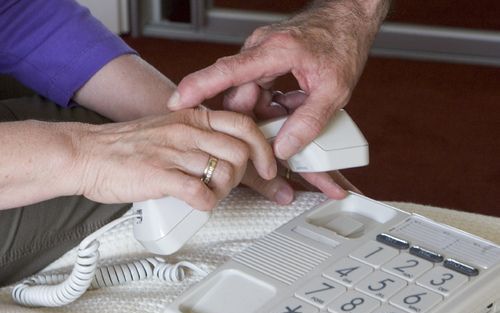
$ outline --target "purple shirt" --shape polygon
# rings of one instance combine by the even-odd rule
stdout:
[[[70,0],[0,0],[0,72],[13,76],[19,81],[42,95],[63,106],[67,106],[74,93],[94,74],[107,63],[118,56],[135,52],[123,42],[120,38],[109,31],[97,20],[93,18],[87,9]]]

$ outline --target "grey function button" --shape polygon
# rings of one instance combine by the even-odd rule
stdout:
[[[413,246],[409,249],[410,254],[417,256],[431,262],[435,263],[439,263],[443,261],[444,257],[440,254],[427,249],[425,249],[419,246]]]
[[[408,241],[401,239],[391,235],[384,233],[382,233],[376,236],[376,240],[380,242],[395,248],[402,250],[408,249],[410,245]]]
[[[478,269],[474,267],[458,261],[450,258],[451,259],[446,259],[443,264],[446,268],[450,269],[462,274],[469,276],[476,276],[480,273]]]

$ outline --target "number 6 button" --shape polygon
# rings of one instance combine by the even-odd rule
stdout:
[[[414,285],[410,285],[395,296],[391,298],[390,303],[395,306],[399,307],[409,312],[424,313],[440,302],[442,301],[442,296],[429,290],[419,286]]]
[[[440,267],[436,267],[427,273],[417,280],[417,284],[421,285],[435,291],[447,296],[452,292],[468,281],[468,277],[451,270],[438,266]]]

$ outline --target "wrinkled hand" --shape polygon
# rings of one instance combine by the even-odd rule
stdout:
[[[294,76],[306,96],[284,125],[278,134],[274,143],[274,151],[277,157],[285,160],[302,149],[307,144],[317,137],[335,111],[346,105],[357,82],[365,63],[369,49],[386,9],[373,5],[372,11],[367,11],[362,2],[352,1],[323,1],[323,5],[315,7],[281,23],[259,28],[248,38],[239,54],[219,59],[215,64],[185,77],[178,85],[177,93],[169,100],[169,108],[173,110],[194,106],[232,87],[226,95],[224,102],[226,108],[251,115],[258,118],[288,114],[285,107],[272,104],[273,95],[272,86],[277,77],[290,73]],[[331,184],[317,186],[330,197],[338,198],[340,194],[338,186]]]
[[[286,171],[286,161],[282,164],[278,164],[278,176],[270,180],[263,180],[252,167],[249,167],[245,176],[242,182],[270,199],[275,201],[280,204],[289,204],[293,199],[293,187],[303,190],[315,191],[320,190],[331,198],[338,199],[344,198],[347,194],[345,190],[349,190],[362,193],[338,171],[319,173],[300,173],[294,174]],[[281,108],[291,113],[302,104],[306,97],[304,93],[300,91],[294,91],[284,94],[280,93],[273,95],[274,108]],[[264,119],[273,116],[276,112],[269,111],[262,114]],[[287,174],[291,176],[286,179]]]
[[[130,122],[89,126],[86,132],[80,136],[76,145],[78,150],[77,162],[82,178],[78,193],[96,201],[107,203],[114,202],[133,202],[159,198],[169,195],[183,200],[196,209],[207,210],[212,208],[235,187],[239,184],[246,170],[248,160],[251,160],[259,177],[265,180],[275,177],[277,169],[272,149],[251,118],[241,114],[227,111],[212,111],[189,109],[161,116],[149,117]],[[200,180],[210,155],[220,159],[208,187]]]

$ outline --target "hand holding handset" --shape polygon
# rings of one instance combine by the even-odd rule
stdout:
[[[210,212],[200,211],[192,208],[185,202],[172,197],[133,203],[134,212],[141,214],[142,218],[138,219],[134,227],[135,238],[150,252],[163,255],[168,255],[176,252],[207,222],[210,216]],[[288,165],[293,172],[322,172],[368,165],[369,160],[368,153],[368,143],[356,125],[344,110],[340,110],[332,118],[325,129],[317,138],[298,153],[288,160]],[[267,140],[273,141],[287,117],[282,117],[262,123],[259,127]]]

